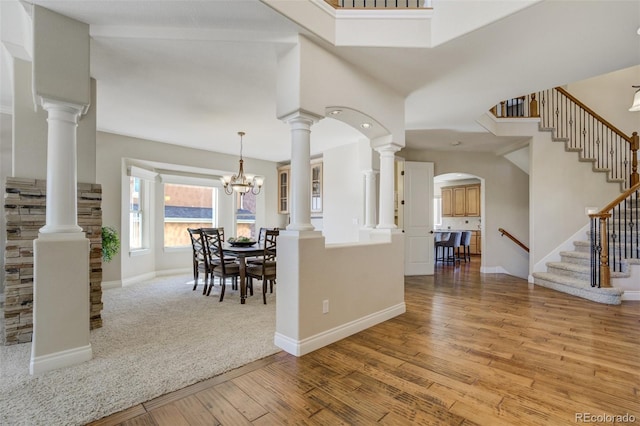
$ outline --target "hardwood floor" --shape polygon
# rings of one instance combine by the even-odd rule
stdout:
[[[640,424],[640,302],[626,302],[620,306],[607,306],[576,298],[544,288],[529,286],[526,281],[501,274],[479,274],[477,257],[471,263],[458,266],[437,266],[435,277],[406,277],[407,313],[300,358],[282,352],[227,373],[99,420],[91,425],[217,425],[240,424],[267,425],[291,424],[310,425],[366,424],[487,425],[556,425],[584,423],[613,424]],[[595,416],[626,416],[619,419]]]

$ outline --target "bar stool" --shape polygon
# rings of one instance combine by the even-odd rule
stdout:
[[[442,241],[436,242],[436,256],[440,248],[442,248],[442,255],[440,258],[436,257],[436,261],[449,262],[454,262],[458,260],[455,255],[457,249],[459,248],[462,234],[463,233],[458,231],[454,231],[449,234],[449,238]],[[446,250],[446,258],[445,255],[445,248]]]
[[[470,246],[472,231],[462,231],[461,242],[457,249],[457,256],[459,260],[461,258],[460,253],[460,245],[463,249],[463,254],[462,259],[464,259],[465,263],[468,261],[470,262]]]

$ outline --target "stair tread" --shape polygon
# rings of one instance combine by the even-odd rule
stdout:
[[[572,251],[561,251],[560,254],[561,256],[577,258],[584,259],[590,259],[590,253],[586,252]]]
[[[532,277],[569,286],[597,293],[620,295],[625,291],[619,288],[613,287],[605,288],[591,287],[590,282],[586,280],[576,278],[547,272],[534,272]]]

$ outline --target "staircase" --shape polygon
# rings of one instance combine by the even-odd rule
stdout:
[[[574,251],[565,251],[560,253],[561,259],[559,262],[549,262],[546,264],[547,268],[547,272],[533,272],[534,284],[600,303],[617,305],[621,303],[622,299],[623,290],[612,287],[607,288],[591,287],[591,246],[590,241],[574,241]]]
[[[549,288],[596,302],[607,304],[620,304],[624,290],[608,286],[610,277],[629,277],[630,263],[640,264],[640,240],[639,236],[640,212],[637,165],[638,135],[627,136],[561,88],[556,88],[502,102],[491,110],[498,117],[537,117],[541,118],[540,131],[552,132],[551,140],[564,143],[565,150],[579,153],[580,161],[593,163],[593,172],[605,172],[608,182],[619,184],[624,194],[597,215],[592,215],[592,226],[584,241],[574,241],[574,250],[560,252],[560,262],[546,262],[547,272],[533,272],[534,284]],[[601,284],[603,274],[608,277]],[[538,99],[541,107],[538,113]]]

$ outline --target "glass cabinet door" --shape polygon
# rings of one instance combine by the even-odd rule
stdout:
[[[311,212],[314,213],[322,212],[322,162],[318,163],[311,163]]]
[[[289,190],[289,168],[284,168],[278,170],[278,212],[286,215],[289,211],[289,200],[288,196]]]

